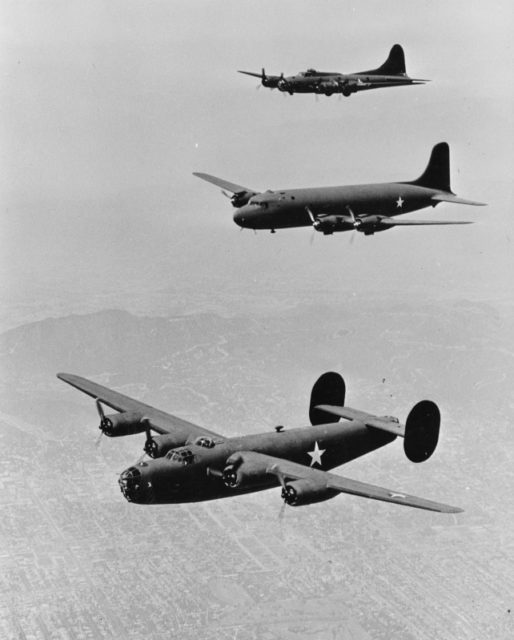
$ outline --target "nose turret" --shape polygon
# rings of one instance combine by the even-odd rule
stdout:
[[[130,467],[121,473],[118,481],[121,490],[125,498],[130,502],[143,504],[147,504],[153,501],[152,490],[152,483],[147,472],[148,463],[142,462],[139,465]]]

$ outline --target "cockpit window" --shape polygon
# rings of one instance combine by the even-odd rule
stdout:
[[[169,460],[180,463],[184,465],[190,465],[194,460],[194,456],[192,452],[188,449],[182,449],[178,450],[173,450],[169,452],[166,456]]]
[[[209,437],[205,436],[199,436],[193,443],[197,445],[206,448],[212,448],[216,445],[213,439]]]

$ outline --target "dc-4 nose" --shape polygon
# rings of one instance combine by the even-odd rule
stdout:
[[[245,212],[241,209],[237,211],[233,214],[233,219],[236,224],[241,227],[245,227],[246,226],[245,221],[246,220],[245,216]]]

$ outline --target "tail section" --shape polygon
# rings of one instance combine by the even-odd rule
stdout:
[[[387,60],[379,67],[377,69],[360,72],[361,74],[378,75],[397,75],[406,76],[405,58],[403,49],[400,44],[395,44],[391,49]]]
[[[312,425],[322,424],[336,421],[340,418],[334,419],[334,414],[315,408],[319,405],[333,405],[343,407],[345,400],[345,383],[340,374],[333,372],[327,372],[320,376],[312,388],[309,411],[309,417]]]
[[[433,401],[425,400],[416,404],[410,412],[406,420],[404,436],[404,451],[408,459],[413,462],[422,462],[428,459],[434,452],[438,442],[440,423],[440,413],[437,406]]]
[[[427,167],[421,176],[415,180],[408,183],[418,186],[444,191],[448,193],[452,193],[450,185],[450,173],[449,146],[445,141],[434,145]]]

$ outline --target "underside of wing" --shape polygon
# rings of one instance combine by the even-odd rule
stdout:
[[[193,172],[193,175],[200,178],[225,190],[234,193],[239,193],[243,192],[252,193],[257,193],[252,189],[233,183],[209,174],[198,172]]]
[[[391,227],[398,226],[418,226],[441,225],[452,225],[473,224],[473,221],[439,221],[417,220],[400,219],[392,218],[382,218],[379,225]]]
[[[288,504],[307,504],[311,502],[316,502],[333,497],[334,493],[344,493],[376,500],[427,510],[446,513],[458,513],[462,511],[460,508],[378,486],[354,480],[285,460],[253,452],[244,455],[250,455],[254,461],[261,459],[265,466],[267,473],[275,475],[283,486],[283,494],[287,503],[287,496],[296,493],[297,498],[300,492],[304,502],[291,502]],[[309,499],[309,494],[314,499]]]
[[[72,386],[105,405],[119,412],[136,412],[148,420],[150,428],[160,434],[172,433],[182,437],[185,441],[191,437],[206,435],[213,437],[222,438],[220,435],[182,419],[152,407],[140,401],[136,400],[104,386],[77,375],[65,373],[58,373],[57,377]]]

